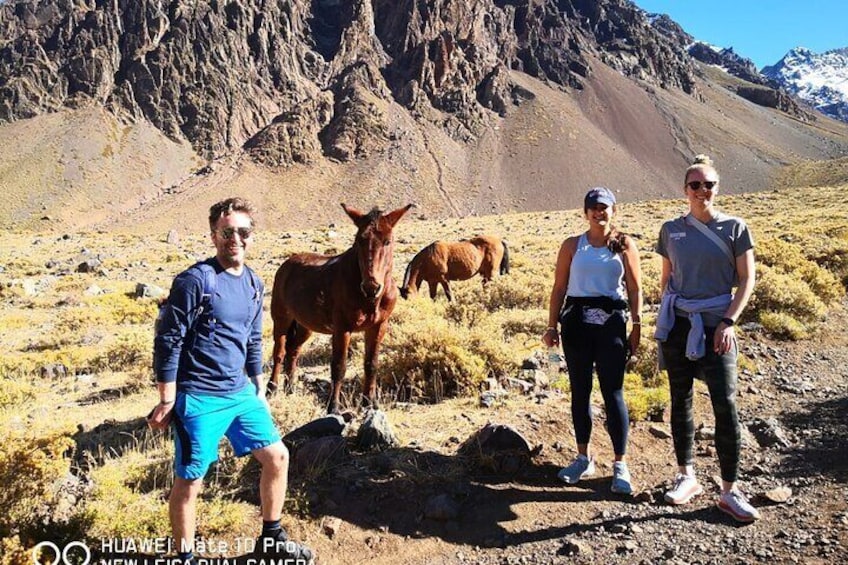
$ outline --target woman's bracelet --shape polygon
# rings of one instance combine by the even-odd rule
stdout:
[[[546,328],[546,332],[552,331],[556,331],[557,329],[557,327],[555,326],[550,326]]]
[[[631,321],[632,325],[636,326],[640,326],[642,325],[641,321]]]

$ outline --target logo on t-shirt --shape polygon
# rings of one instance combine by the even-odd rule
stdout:
[[[684,232],[669,232],[669,237],[673,240],[681,239],[682,238],[686,237],[687,234]]]

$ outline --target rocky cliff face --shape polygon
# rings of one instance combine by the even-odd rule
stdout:
[[[148,120],[172,139],[189,141],[198,153],[210,159],[244,147],[258,161],[271,165],[308,163],[322,155],[345,161],[380,150],[393,135],[387,121],[388,105],[398,103],[418,119],[440,125],[456,139],[471,139],[497,115],[503,115],[527,94],[509,81],[507,69],[517,69],[561,87],[579,89],[592,70],[586,56],[591,53],[622,73],[664,87],[694,91],[691,63],[679,47],[651,27],[642,12],[626,0],[470,0],[465,2],[400,0],[12,0],[0,6],[0,121],[13,121],[69,107],[98,103],[131,120]]]
[[[768,79],[761,75],[752,61],[737,54],[732,48],[717,48],[702,42],[694,42],[688,46],[688,53],[694,58],[705,63],[721,67],[731,74],[754,84],[769,85]]]

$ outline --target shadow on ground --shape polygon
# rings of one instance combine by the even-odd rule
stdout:
[[[805,403],[803,410],[784,414],[781,419],[785,425],[802,438],[798,445],[785,453],[783,464],[774,470],[774,474],[779,477],[791,478],[822,474],[832,477],[842,482],[848,480],[848,409],[848,396],[815,402]]]
[[[634,499],[609,493],[609,477],[582,481],[578,487],[567,487],[556,479],[560,467],[548,462],[530,463],[513,475],[482,474],[465,457],[399,447],[377,454],[354,454],[352,461],[306,481],[295,479],[293,483],[310,501],[310,511],[314,518],[332,516],[365,529],[413,538],[437,537],[452,544],[486,547],[505,547],[559,538],[566,535],[609,527],[617,523],[633,522],[632,518],[608,518],[602,515],[588,517],[569,514],[570,503],[600,502],[613,500],[638,504]],[[520,518],[516,510],[520,505],[562,503],[561,525],[541,527],[518,532],[507,530],[503,525]],[[713,508],[708,508],[687,512],[672,511],[658,515],[685,521],[695,520],[709,522],[725,521]],[[442,500],[433,507],[434,499]],[[657,520],[656,515],[644,520]]]

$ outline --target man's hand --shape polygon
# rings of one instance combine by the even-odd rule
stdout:
[[[149,427],[154,430],[163,430],[167,428],[171,420],[174,402],[164,403],[159,402],[154,408],[147,417],[147,422]]]
[[[269,401],[266,395],[266,388],[264,380],[264,375],[258,375],[251,378],[256,390],[256,394],[264,403],[270,412],[270,406]]]

